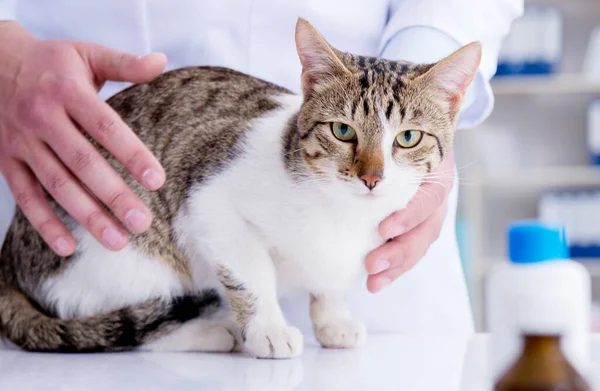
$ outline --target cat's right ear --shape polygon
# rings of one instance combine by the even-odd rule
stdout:
[[[351,73],[344,65],[335,53],[335,49],[331,47],[321,35],[305,19],[299,18],[296,27],[295,38],[297,50],[302,66],[302,89],[306,95],[318,89],[319,85],[322,85],[335,78],[351,75]]]
[[[481,61],[482,49],[480,42],[473,42],[459,49],[447,57],[438,62],[425,73],[417,78],[415,82],[420,83],[422,89],[428,89],[438,94],[448,101],[454,113],[459,109],[467,89],[475,77]]]

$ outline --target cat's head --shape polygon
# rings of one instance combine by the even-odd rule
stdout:
[[[454,134],[465,91],[475,76],[481,57],[480,43],[469,44],[435,64],[420,65],[399,61],[391,61],[343,53],[330,46],[308,22],[300,18],[296,28],[296,46],[302,65],[302,85],[304,100],[297,122],[297,152],[303,170],[310,177],[357,195],[392,195],[397,192],[415,190],[428,172],[436,168],[452,147]]]

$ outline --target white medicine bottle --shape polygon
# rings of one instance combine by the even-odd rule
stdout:
[[[563,353],[576,370],[585,377],[589,374],[590,354],[589,342],[591,297],[590,277],[586,267],[568,258],[568,250],[563,227],[537,221],[519,221],[508,227],[508,248],[509,260],[494,266],[487,281],[486,290],[486,326],[490,335],[489,380],[493,382],[499,379],[520,356],[523,349],[523,335],[559,335]]]

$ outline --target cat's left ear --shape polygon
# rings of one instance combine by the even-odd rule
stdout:
[[[473,42],[461,48],[437,63],[429,70],[424,74],[414,80],[419,83],[423,83],[423,88],[432,89],[435,93],[439,93],[450,102],[451,107],[456,107],[460,105],[467,89],[475,77],[481,61],[482,49],[480,42]]]
[[[336,54],[336,50],[327,43],[325,39],[321,36],[313,26],[308,23],[305,19],[299,18],[296,27],[295,37],[297,50],[302,66],[302,85],[303,91],[307,94],[317,89],[319,85],[322,85],[335,78],[347,76],[352,74],[344,65],[340,59]]]

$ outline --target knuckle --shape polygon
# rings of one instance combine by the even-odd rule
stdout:
[[[64,61],[64,58],[69,55],[69,51],[74,50],[71,44],[64,40],[51,38],[42,42],[44,43],[42,47],[43,57],[50,62],[60,61]]]
[[[117,57],[116,60],[116,65],[117,71],[120,77],[120,78],[124,78],[123,71],[124,68],[127,62],[130,57],[127,53],[123,52],[120,52]]]
[[[55,100],[63,102],[73,99],[79,92],[78,84],[74,79],[53,73],[48,72],[41,75],[38,85],[38,94],[46,97],[51,100]]]
[[[122,201],[125,197],[125,192],[116,192],[109,196],[108,200],[107,205],[109,208],[114,210]]]
[[[21,156],[26,149],[24,138],[20,133],[13,131],[9,131],[4,133],[2,137],[2,141],[0,144],[0,149],[3,153],[3,155],[10,156]]]
[[[59,97],[66,101],[74,99],[78,95],[79,89],[75,80],[69,79],[62,79],[58,84],[57,89],[57,93]]]
[[[37,86],[37,93],[44,96],[54,98],[58,95],[60,91],[61,77],[53,72],[49,71],[42,74],[39,79]]]
[[[46,218],[48,219],[44,220],[35,227],[36,231],[38,231],[42,237],[46,239],[50,237],[52,233],[58,232],[58,229],[60,226],[56,220],[57,219],[51,218]]]
[[[68,180],[65,175],[59,174],[51,174],[48,179],[48,189],[50,193],[55,194],[60,193],[63,188],[64,188],[68,181]]]
[[[84,170],[91,165],[92,161],[92,155],[89,151],[76,150],[74,154],[72,166],[76,172],[80,172]]]
[[[400,262],[404,260],[407,256],[406,247],[400,240],[397,240],[393,249],[393,256],[392,258]]]
[[[17,203],[22,210],[27,210],[29,207],[34,198],[34,194],[31,191],[23,190],[15,193],[15,199]]]
[[[54,89],[51,93],[55,94],[61,101],[65,102],[74,99],[78,92],[78,88],[76,83],[73,79],[61,78],[56,83]]]
[[[99,210],[94,210],[85,217],[84,222],[84,226],[88,228],[88,229],[97,224],[95,223],[105,215]]]
[[[136,164],[141,157],[142,155],[142,150],[138,149],[136,149],[130,154],[126,160],[125,165],[126,167],[131,168],[136,165]]]
[[[417,249],[414,250],[409,252],[408,252],[406,257],[402,259],[402,264],[406,270],[410,268],[417,263],[420,258],[422,257]]]
[[[17,100],[15,116],[18,122],[26,127],[37,128],[42,128],[47,126],[50,118],[49,114],[50,104],[47,98],[39,94],[32,93],[28,93]]]
[[[116,125],[115,121],[109,118],[104,117],[99,119],[95,121],[93,130],[96,136],[103,138],[109,137],[114,133],[116,129]]]

